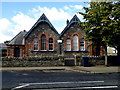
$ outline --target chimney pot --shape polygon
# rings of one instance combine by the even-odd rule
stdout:
[[[67,18],[66,24],[67,22],[67,26],[69,24],[69,20]]]

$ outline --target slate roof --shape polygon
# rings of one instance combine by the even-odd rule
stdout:
[[[25,45],[24,38],[24,37],[27,32],[25,31],[26,30],[22,31],[15,36],[7,45]]]
[[[77,16],[78,15],[74,15],[73,17],[64,29],[61,33],[60,36],[61,37],[66,31],[73,23],[77,23],[81,22]]]
[[[44,13],[43,13],[39,19],[37,21],[27,33],[25,36],[25,38],[30,34],[35,27],[37,27],[38,24],[42,22],[44,22],[48,23],[55,33],[59,35],[59,33],[57,31],[48,19]]]

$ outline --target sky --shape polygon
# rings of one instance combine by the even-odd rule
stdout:
[[[12,1],[12,2],[5,1],[7,2],[0,2],[1,16],[0,17],[0,43],[2,43],[7,40],[10,40],[19,33],[19,32],[24,30],[29,31],[30,29],[34,24],[40,17],[43,13],[45,14],[55,28],[58,32],[59,33],[61,33],[64,28],[65,28],[66,24],[66,19],[71,20],[74,15],[76,14],[80,20],[80,21],[84,21],[83,18],[84,17],[76,12],[84,12],[83,7],[89,7],[89,4],[82,2],[49,2],[16,2]]]

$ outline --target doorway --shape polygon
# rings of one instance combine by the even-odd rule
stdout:
[[[20,47],[19,49],[18,47],[14,49],[14,57],[20,57]]]

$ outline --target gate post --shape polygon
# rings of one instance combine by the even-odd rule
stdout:
[[[76,62],[74,62],[76,67],[77,65],[77,57],[78,56],[74,55],[74,59],[75,57],[74,61]]]
[[[58,55],[59,59],[59,61],[61,61],[64,67],[65,64],[64,57],[64,56],[65,55]]]

